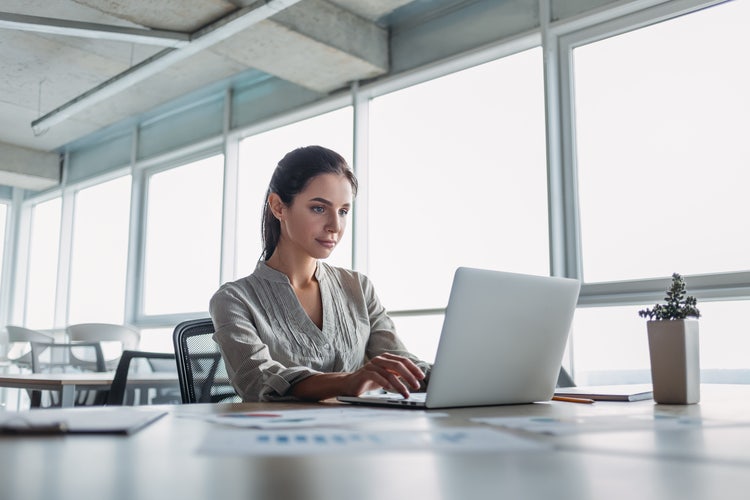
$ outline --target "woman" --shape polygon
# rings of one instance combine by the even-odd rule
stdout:
[[[309,146],[289,152],[278,164],[271,179],[263,212],[262,228],[264,251],[252,275],[224,285],[211,298],[210,313],[216,330],[214,338],[221,348],[232,384],[244,401],[320,400],[341,395],[358,395],[382,387],[408,397],[409,391],[423,388],[430,365],[409,354],[396,334],[393,323],[380,303],[368,278],[360,273],[331,266],[321,261],[329,256],[343,236],[358,183],[343,157],[328,149],[318,146]]]

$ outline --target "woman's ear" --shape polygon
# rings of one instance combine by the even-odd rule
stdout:
[[[268,197],[268,203],[272,213],[276,219],[282,220],[283,215],[283,210],[285,207],[285,205],[277,193],[271,193]]]

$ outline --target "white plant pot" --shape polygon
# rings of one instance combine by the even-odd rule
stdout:
[[[698,403],[700,399],[699,329],[698,320],[655,320],[647,322],[653,389],[654,402],[665,404],[691,404]]]

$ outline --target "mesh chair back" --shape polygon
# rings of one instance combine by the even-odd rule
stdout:
[[[175,329],[173,338],[177,365],[178,375],[183,403],[224,402],[237,402],[241,401],[229,382],[225,365],[217,344],[213,340],[214,327],[210,318],[181,322]]]

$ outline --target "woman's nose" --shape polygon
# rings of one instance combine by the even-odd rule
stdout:
[[[329,232],[335,233],[339,231],[341,226],[341,223],[337,215],[330,220],[328,225],[327,228]]]

